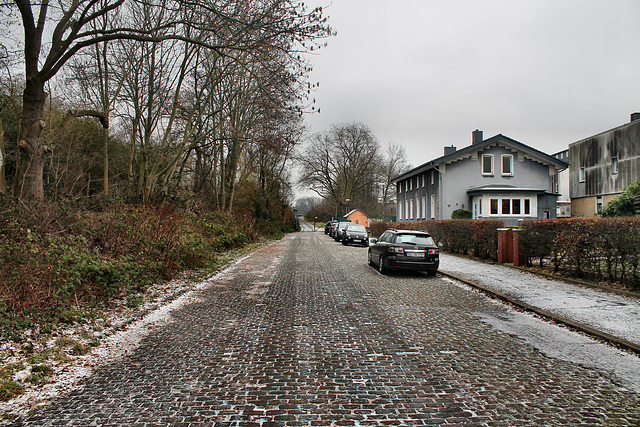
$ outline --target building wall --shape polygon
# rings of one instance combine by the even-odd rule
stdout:
[[[369,227],[369,222],[368,218],[365,214],[358,210],[348,216],[347,219],[355,223],[365,225],[365,227]]]
[[[413,220],[438,219],[438,209],[432,213],[430,201],[432,195],[436,195],[436,200],[439,192],[439,172],[433,168],[419,173],[412,177],[399,182],[397,185],[397,217],[398,221],[407,220]],[[410,213],[408,208],[412,208]]]
[[[615,194],[610,195],[598,196],[591,196],[571,199],[571,213],[572,217],[578,217],[589,218],[597,216],[599,204],[603,207],[618,196]]]
[[[640,120],[636,120],[630,123],[617,128],[574,143],[569,146],[570,170],[570,196],[572,200],[572,216],[595,216],[595,202],[581,199],[591,197],[602,197],[605,203],[614,196],[621,193],[626,187],[640,178]],[[617,174],[614,168],[614,158],[617,158]],[[591,202],[592,209],[588,206]]]

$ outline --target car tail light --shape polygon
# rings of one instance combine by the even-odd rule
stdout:
[[[439,254],[439,249],[429,249],[428,252],[428,254],[432,255]]]
[[[389,252],[396,253],[400,253],[400,254],[404,253],[404,249],[400,247],[389,247]]]

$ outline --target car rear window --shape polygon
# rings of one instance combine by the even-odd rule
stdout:
[[[418,245],[434,245],[433,239],[429,236],[422,235],[408,234],[398,234],[396,237],[396,243],[406,243]]]

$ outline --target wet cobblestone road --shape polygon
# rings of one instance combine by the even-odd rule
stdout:
[[[441,278],[416,275],[382,276],[366,265],[366,248],[343,247],[320,232],[292,235],[253,254],[212,282],[195,302],[176,311],[172,322],[151,332],[133,353],[97,371],[83,386],[18,425],[180,426],[389,425],[640,425],[640,395],[620,387],[599,372],[545,356],[517,338],[498,331],[479,320],[478,315],[504,316],[508,309],[483,296]]]

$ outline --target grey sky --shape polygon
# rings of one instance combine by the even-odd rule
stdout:
[[[471,143],[471,132],[477,128],[484,131],[485,138],[501,133],[550,154],[566,149],[568,144],[627,122],[631,113],[640,109],[640,0],[335,0],[324,12],[338,35],[328,40],[329,45],[311,59],[315,67],[310,79],[321,83],[314,96],[321,113],[308,116],[307,123],[313,132],[325,131],[334,123],[361,122],[369,126],[382,143],[397,142],[405,146],[411,163],[415,166],[442,155],[444,145],[466,146]],[[327,3],[315,0],[310,5]]]

